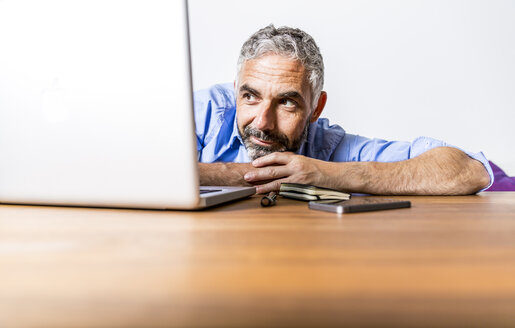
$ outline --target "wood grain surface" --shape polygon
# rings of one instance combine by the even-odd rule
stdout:
[[[249,327],[404,326],[515,327],[515,193],[506,192],[459,197],[390,197],[412,200],[412,208],[364,213],[338,214],[309,210],[307,203],[279,198],[275,207],[261,208],[257,197],[204,211],[157,211],[0,205],[0,327]]]

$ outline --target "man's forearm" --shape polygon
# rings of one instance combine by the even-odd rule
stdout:
[[[439,147],[431,150],[415,158],[405,161],[388,163],[370,162],[329,163],[329,176],[334,177],[327,181],[330,187],[355,192],[361,192],[375,194],[404,195],[455,195],[472,194],[485,187],[489,182],[489,175],[481,163],[469,157],[464,153],[457,149],[445,147]]]
[[[200,185],[235,186],[250,186],[250,184],[243,179],[244,174],[252,167],[250,163],[225,163],[220,162],[216,163],[198,163],[199,171]]]

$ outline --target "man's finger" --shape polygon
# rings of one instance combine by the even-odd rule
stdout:
[[[249,171],[244,175],[244,179],[248,182],[251,182],[267,180],[274,180],[286,177],[292,174],[287,166],[281,165],[279,166],[270,166],[258,168]]]
[[[267,193],[273,191],[279,191],[280,185],[281,183],[286,182],[287,182],[287,179],[279,179],[281,180],[276,180],[272,182],[265,184],[256,186],[256,193],[260,194]]]
[[[292,156],[294,156],[294,154],[290,152],[275,152],[259,158],[253,161],[252,164],[255,167],[262,167],[272,165],[282,164],[282,165],[286,164],[290,161]]]

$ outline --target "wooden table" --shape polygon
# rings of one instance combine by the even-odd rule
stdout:
[[[386,211],[340,215],[310,210],[305,203],[280,198],[276,207],[261,208],[257,197],[202,212],[147,211],[0,205],[0,327],[143,327],[166,326],[188,327],[311,326],[483,326],[515,326],[515,193],[484,193],[477,196],[455,197],[399,197],[412,200],[413,208]]]

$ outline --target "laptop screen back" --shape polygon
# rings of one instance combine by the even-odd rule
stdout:
[[[198,183],[194,129],[186,2],[182,1],[141,0],[137,1],[114,0],[19,0],[0,2],[0,149],[0,202],[135,207],[166,207],[187,208],[198,203]]]

